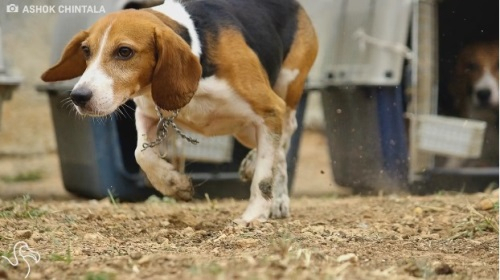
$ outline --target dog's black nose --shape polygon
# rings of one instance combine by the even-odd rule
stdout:
[[[83,88],[79,88],[74,90],[70,93],[70,97],[72,101],[75,105],[80,107],[84,107],[87,103],[92,97],[92,91],[88,89]]]
[[[480,90],[476,93],[478,100],[479,101],[481,105],[486,105],[490,102],[489,101],[491,95],[491,91],[488,89],[483,89],[485,90]]]

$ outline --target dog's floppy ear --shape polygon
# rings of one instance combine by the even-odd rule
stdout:
[[[86,63],[84,55],[80,50],[81,44],[88,36],[88,32],[84,31],[80,31],[79,33],[74,36],[64,49],[62,56],[59,62],[55,65],[46,71],[42,74],[41,79],[46,82],[51,82],[71,79],[82,75],[86,68]]]
[[[188,44],[179,36],[174,31],[167,27],[155,28],[155,44],[157,55],[157,61],[152,78],[151,87],[152,97],[157,106],[165,110],[174,110],[179,109],[187,105],[193,96],[198,86],[202,71],[199,60],[192,52]]]

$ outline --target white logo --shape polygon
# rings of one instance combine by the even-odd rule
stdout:
[[[6,7],[6,12],[9,13],[18,13],[19,11],[19,6],[15,4],[8,4]]]
[[[27,243],[23,241],[18,241],[14,246],[13,251],[14,261],[12,261],[8,258],[4,256],[1,257],[5,259],[11,264],[11,265],[15,267],[19,265],[18,254],[26,264],[28,267],[28,271],[25,277],[26,278],[29,276],[30,272],[30,264],[26,258],[30,258],[34,260],[35,264],[39,262],[41,258],[38,252],[34,251],[30,248],[29,247]]]

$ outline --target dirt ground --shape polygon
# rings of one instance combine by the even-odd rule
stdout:
[[[236,226],[232,222],[244,209],[246,202],[230,200],[197,201],[189,203],[181,203],[153,198],[143,203],[114,203],[108,199],[100,201],[79,199],[65,192],[60,177],[56,153],[0,157],[0,236],[0,254],[14,261],[13,247],[17,241],[26,241],[30,248],[39,253],[40,261],[27,257],[31,270],[27,279],[415,279],[498,279],[498,192],[474,194],[456,194],[444,193],[423,197],[399,195],[372,197],[344,197],[345,190],[334,185],[330,174],[325,139],[321,133],[307,132],[303,137],[292,201],[292,213],[290,218],[253,224],[249,227]],[[28,271],[27,265],[20,259],[21,264],[15,268],[3,257],[0,261],[0,279],[23,279]],[[27,175],[22,175],[21,170],[35,171]]]
[[[144,203],[131,204],[81,200],[51,201],[20,199],[2,201],[0,209],[0,249],[13,260],[11,249],[15,242],[23,240],[40,255],[41,261],[36,263],[30,258],[25,259],[32,265],[29,279],[412,279],[416,278],[435,279],[498,279],[498,204],[489,210],[474,210],[474,205],[482,201],[482,208],[499,194],[452,195],[442,194],[428,197],[397,196],[337,198],[333,197],[299,198],[292,199],[293,214],[287,219],[256,223],[248,227],[234,226],[231,221],[244,210],[245,202],[229,200],[182,203],[152,199]],[[0,279],[22,279],[28,271],[25,263],[14,268],[3,259],[0,268]]]

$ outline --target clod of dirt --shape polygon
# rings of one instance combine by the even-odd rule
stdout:
[[[189,227],[184,228],[181,232],[182,235],[186,237],[190,237],[193,236],[195,232],[193,228],[188,226]]]
[[[16,232],[16,237],[20,239],[29,239],[32,235],[33,234],[32,231],[28,230],[19,230],[17,231]]]
[[[427,274],[425,264],[412,259],[408,260],[405,260],[403,266],[403,270],[413,277],[418,277],[418,278],[422,277]]]
[[[86,233],[83,238],[85,240],[91,241],[93,240],[97,240],[101,239],[101,236],[99,234],[91,233]]]
[[[250,238],[244,238],[242,239],[236,241],[236,242],[239,246],[243,248],[247,248],[252,247],[259,243],[259,241],[258,239]]]
[[[484,211],[493,209],[494,208],[494,204],[495,202],[491,199],[487,198],[482,200],[475,206],[475,209],[480,210],[484,210]]]
[[[43,236],[39,233],[38,232],[34,232],[31,237],[35,242],[39,242],[39,241],[43,240]]]
[[[177,226],[188,227],[196,228],[200,223],[200,222],[194,215],[189,212],[181,212],[171,216],[171,218],[169,219],[171,223]]]
[[[162,221],[160,222],[160,226],[164,227],[168,227],[170,225],[170,221],[166,220],[164,221]]]
[[[350,253],[349,254],[345,254],[338,257],[337,260],[338,263],[342,263],[347,262],[356,263],[360,260],[359,259],[356,254]]]
[[[435,262],[434,264],[433,262],[434,272],[438,275],[446,275],[453,274],[454,272],[453,270],[448,264],[440,262]]]

